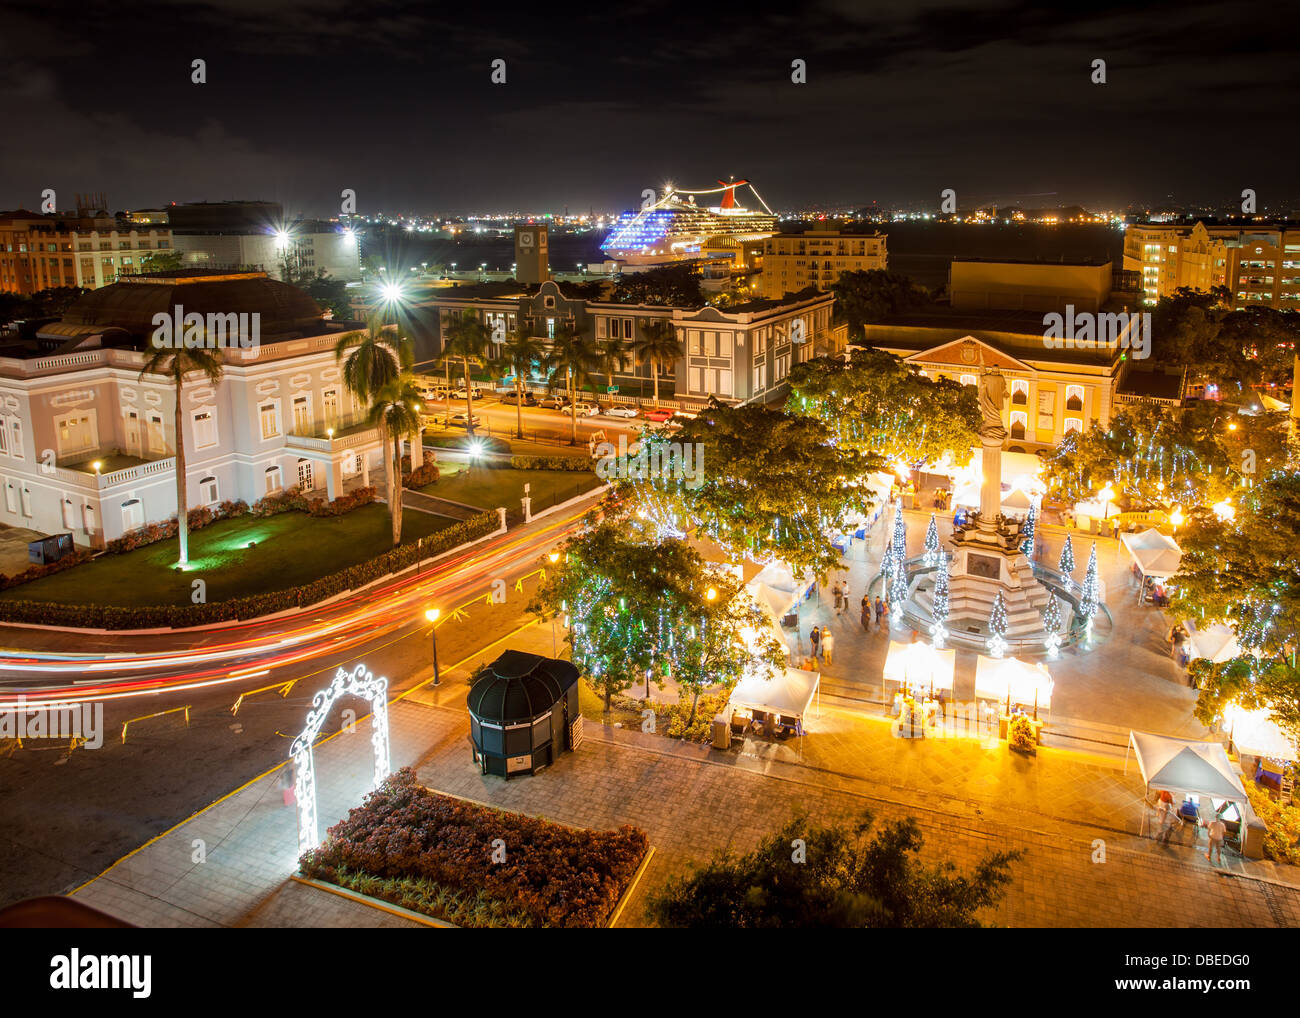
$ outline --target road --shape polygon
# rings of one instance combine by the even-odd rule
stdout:
[[[525,441],[573,449],[569,442],[572,428],[569,413],[525,405],[522,409],[522,423]],[[483,421],[476,429],[477,434],[515,439],[519,423],[519,410],[512,404],[504,404],[497,396],[485,394],[484,398],[474,400],[474,414]],[[632,442],[645,422],[641,418],[631,419],[611,417],[601,414],[595,417],[577,417],[578,440],[584,451],[592,434],[602,431],[615,443],[619,434],[626,434]],[[446,417],[466,413],[466,400],[452,398],[449,409],[447,401],[430,401],[423,407],[429,416],[442,420]],[[454,426],[446,430],[457,434],[464,433],[464,428]]]
[[[89,701],[102,704],[102,747],[70,750],[66,740],[0,741],[0,905],[32,895],[63,892],[89,878],[116,859],[286,758],[290,741],[302,727],[314,693],[329,683],[338,667],[362,664],[390,680],[390,696],[432,679],[431,627],[422,614],[432,604],[444,610],[436,628],[440,666],[447,671],[460,662],[492,657],[520,627],[538,623],[525,609],[553,549],[594,501],[487,542],[423,574],[386,583],[299,616],[186,633],[77,635],[78,656],[68,656],[68,634],[8,626],[0,636],[8,645],[20,638],[46,647],[0,657],[0,704],[16,705],[20,691],[28,703]],[[462,704],[467,689],[462,681],[441,686],[438,695]],[[345,719],[333,716],[323,735],[337,729]],[[504,594],[504,602],[492,601],[493,587]]]

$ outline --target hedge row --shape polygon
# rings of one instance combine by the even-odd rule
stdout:
[[[515,455],[506,460],[488,461],[487,465],[498,468],[509,468],[521,470],[583,471],[591,471],[594,463],[590,457],[574,456],[555,456]]]
[[[311,605],[405,569],[420,560],[443,553],[493,532],[499,525],[499,514],[492,509],[453,525],[416,543],[401,545],[374,558],[300,586],[212,603],[197,604],[123,607],[0,599],[0,621],[81,628],[124,629],[157,628],[185,628],[261,616]]]
[[[74,548],[72,552],[67,554],[59,560],[41,565],[33,565],[11,577],[0,573],[0,590],[18,586],[73,567],[91,559],[94,553],[87,549]]]

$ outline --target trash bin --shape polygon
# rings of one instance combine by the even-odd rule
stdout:
[[[730,748],[731,735],[729,719],[723,714],[717,714],[713,720],[712,727],[712,748],[725,750]]]

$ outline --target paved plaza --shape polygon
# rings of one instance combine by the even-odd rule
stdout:
[[[1225,868],[1210,867],[1202,843],[1161,846],[1139,835],[1144,807],[1142,779],[1121,750],[1129,726],[1188,737],[1207,734],[1189,715],[1195,697],[1162,644],[1169,621],[1157,610],[1137,607],[1116,542],[1102,539],[1098,556],[1115,624],[1109,640],[1086,654],[1069,653],[1051,667],[1057,683],[1050,727],[1073,735],[1048,740],[1033,759],[1008,752],[1005,742],[980,732],[916,740],[896,738],[881,706],[881,673],[888,640],[874,625],[864,634],[855,611],[836,617],[828,594],[804,603],[800,628],[827,623],[837,635],[833,663],[823,668],[827,693],[808,721],[805,738],[774,742],[750,738],[726,751],[590,722],[581,747],[536,776],[510,780],[484,776],[471,761],[464,701],[470,669],[502,648],[472,656],[445,674],[441,688],[421,687],[391,707],[392,766],[414,765],[422,782],[435,789],[570,824],[603,829],[630,823],[645,829],[657,851],[619,925],[644,925],[646,896],[720,849],[746,851],[792,815],[827,820],[871,810],[881,822],[914,815],[925,837],[924,856],[969,869],[991,849],[1022,849],[1006,899],[985,921],[1012,926],[1300,926],[1300,877],[1293,868],[1230,856]],[[296,810],[284,802],[280,770],[264,775],[136,852],[75,893],[89,903],[140,925],[286,926],[419,925],[406,918],[289,880],[296,867]],[[362,800],[371,767],[367,721],[351,734],[337,734],[316,747],[322,831]],[[877,570],[884,521],[869,542],[855,542],[846,571],[855,603]],[[550,627],[529,625],[504,645],[549,655]],[[975,654],[959,650],[956,699],[971,699]],[[929,513],[908,513],[910,537],[918,549]],[[1055,561],[1064,531],[1048,529],[1046,561]],[[1076,558],[1086,562],[1088,542],[1076,539]]]

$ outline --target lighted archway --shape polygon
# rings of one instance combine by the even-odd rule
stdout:
[[[331,685],[316,693],[303,731],[291,744],[291,757],[295,766],[295,794],[298,807],[298,834],[299,854],[316,847],[319,843],[313,744],[338,697],[350,694],[369,700],[372,708],[372,742],[375,758],[373,787],[378,787],[390,772],[390,750],[386,677],[375,677],[362,663],[350,673],[339,667]]]

